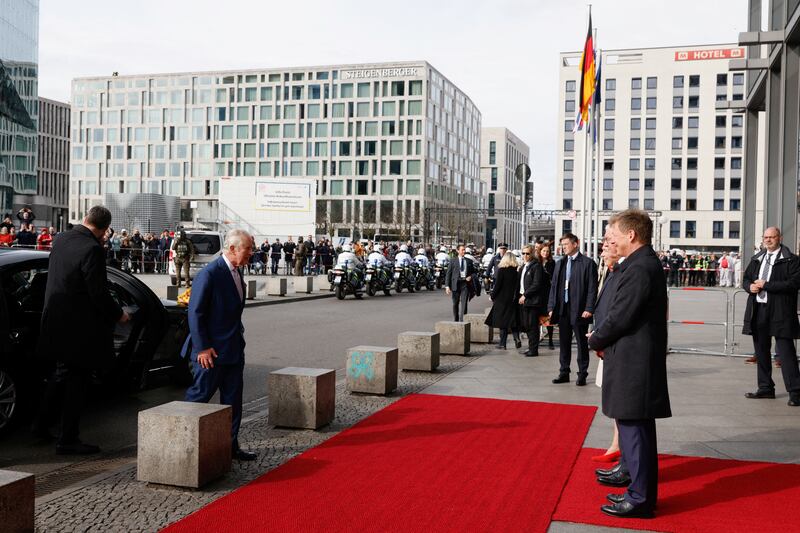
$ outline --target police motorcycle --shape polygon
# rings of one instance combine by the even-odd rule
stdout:
[[[433,268],[433,272],[434,282],[437,289],[441,289],[444,283],[450,259],[446,247],[442,246],[436,256]]]
[[[479,278],[483,284],[483,288],[486,294],[490,294],[493,288],[494,280],[489,271],[489,267],[494,257],[494,251],[492,248],[488,248],[481,261],[479,271]]]
[[[377,244],[367,259],[367,266],[365,272],[365,283],[367,294],[372,297],[380,290],[387,296],[390,296],[393,282],[392,271],[387,260],[383,256],[380,248]]]
[[[429,261],[425,253],[425,249],[420,248],[415,259],[417,267],[417,277],[416,290],[421,290],[424,286],[430,291],[434,290],[435,286],[435,279],[432,270],[431,270]]]
[[[476,259],[472,254],[472,248],[468,247],[467,246],[466,251],[465,258],[473,262],[473,264],[477,273],[480,269],[482,263]],[[473,276],[472,282],[475,293],[476,296],[480,296],[482,287],[480,280],[480,276]]]
[[[393,278],[396,292],[400,294],[405,287],[410,293],[414,292],[416,285],[416,269],[412,268],[413,261],[411,257],[408,253],[407,245],[402,245],[395,257],[393,273]]]
[[[344,245],[337,259],[337,263],[332,270],[332,281],[336,298],[342,301],[347,294],[352,294],[358,299],[363,298],[364,286],[364,269],[363,264],[352,251],[351,245]]]

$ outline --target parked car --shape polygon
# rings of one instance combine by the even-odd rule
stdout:
[[[49,252],[14,249],[0,249],[0,432],[6,429],[38,403],[38,397],[48,370],[48,364],[37,357],[35,352],[39,333],[48,273]],[[145,386],[149,377],[156,372],[169,372],[172,378],[185,385],[191,378],[188,362],[180,357],[180,349],[188,334],[187,309],[171,301],[160,299],[143,283],[131,274],[108,267],[108,289],[113,297],[132,317],[127,324],[116,324],[114,334],[114,363],[108,371],[96,376],[96,381],[114,390],[137,390]],[[87,324],[87,332],[76,331],[75,335],[90,334],[92,325]]]
[[[221,255],[223,242],[223,236],[220,232],[205,230],[185,230],[187,236],[194,245],[196,250],[196,255],[190,265],[190,278],[193,279],[197,273],[209,263]],[[173,239],[169,253],[168,271],[172,285],[177,285],[177,279],[173,260],[174,254],[175,239]]]

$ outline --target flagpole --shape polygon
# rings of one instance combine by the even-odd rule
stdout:
[[[597,140],[595,144],[596,155],[594,177],[594,201],[593,218],[592,243],[592,258],[598,258],[597,243],[601,234],[601,229],[599,213],[600,201],[601,196],[602,162],[601,156],[604,150],[601,135],[601,111],[602,103],[597,101],[596,95],[594,99],[595,103],[593,107],[595,122],[595,134]],[[598,94],[596,91],[601,90],[599,86],[602,82],[602,63],[601,52],[598,48],[597,58],[598,74],[594,95]],[[594,44],[597,38],[597,30],[595,30]]]
[[[585,255],[589,249],[589,238],[590,221],[589,210],[591,206],[589,199],[591,192],[591,160],[589,148],[590,139],[589,135],[591,127],[591,116],[584,126],[584,173],[582,197],[581,222],[581,236],[582,250]],[[591,4],[588,4],[588,23],[591,24]],[[580,94],[582,101],[585,95]],[[591,106],[588,111],[591,114]],[[581,74],[585,77],[585,72]]]

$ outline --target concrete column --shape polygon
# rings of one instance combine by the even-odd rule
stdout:
[[[757,190],[758,147],[759,143],[758,135],[759,131],[759,111],[750,108],[745,115],[745,135],[746,141],[743,168],[743,192],[742,219],[740,230],[740,257],[743,265],[748,265],[756,243],[760,241],[760,234],[761,228],[756,228],[755,223],[757,208],[756,202]]]

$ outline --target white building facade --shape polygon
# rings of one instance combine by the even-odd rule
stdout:
[[[481,177],[487,189],[487,204],[488,214],[486,224],[486,247],[496,247],[500,243],[505,243],[517,248],[522,247],[522,201],[525,189],[524,180],[516,178],[515,171],[518,165],[529,161],[530,151],[529,146],[506,127],[484,127],[481,133]]]
[[[354,238],[379,236],[421,240],[430,229],[436,211],[483,207],[485,199],[479,173],[481,113],[464,93],[425,61],[238,71],[121,76],[75,79],[72,86],[72,139],[70,195],[70,219],[76,221],[106,193],[157,193],[181,197],[181,219],[211,226],[219,223],[221,210],[229,220],[236,207],[221,205],[219,194],[219,179],[256,176],[265,178],[306,177],[316,184],[316,233]],[[482,227],[473,231],[482,239]]]
[[[743,73],[728,73],[728,59],[744,56],[744,49],[732,44],[697,46],[603,51],[600,121],[595,149],[599,150],[598,180],[600,190],[601,236],[610,212],[634,207],[650,211],[654,219],[654,246],[662,250],[673,248],[707,251],[737,250],[740,242],[744,132],[742,111],[717,108],[717,103],[743,101],[745,88]],[[556,217],[556,237],[568,231],[581,235],[582,182],[584,175],[584,131],[572,133],[579,87],[578,69],[579,53],[562,53],[560,60],[557,187],[556,208],[576,212]]]

